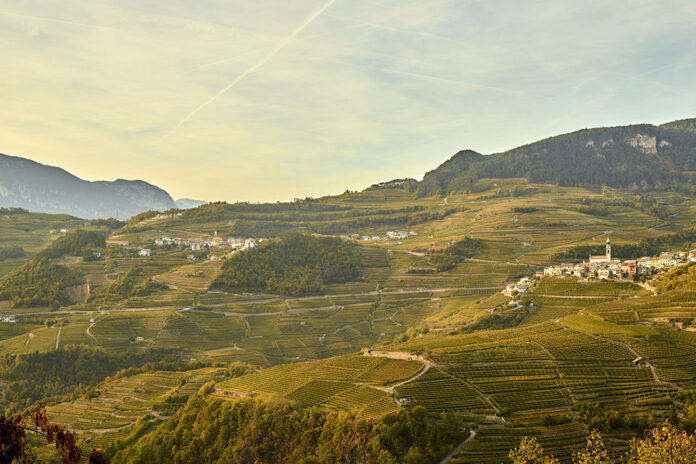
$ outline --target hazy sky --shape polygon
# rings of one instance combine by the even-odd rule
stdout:
[[[175,198],[185,196],[206,200],[280,200],[341,192],[397,177],[420,177],[463,147],[489,154],[578,128],[642,122],[659,123],[696,115],[696,1],[536,1],[282,0],[156,1],[0,0],[0,152],[60,166],[85,179],[141,178],[168,190]]]

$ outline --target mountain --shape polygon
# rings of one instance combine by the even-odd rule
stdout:
[[[185,198],[175,200],[175,204],[178,209],[188,209],[195,208],[199,206],[207,204],[208,203],[204,201]]]
[[[106,181],[91,182],[83,180],[62,169],[41,164],[28,159],[0,154],[0,207],[21,207],[35,212],[54,213],[65,213],[75,216],[88,219],[114,217],[122,220],[148,210],[164,211],[177,207],[168,192],[146,182],[138,180],[131,181],[120,179],[112,182]]]
[[[467,191],[481,178],[505,178],[522,177],[536,183],[550,183],[563,186],[572,186],[580,184],[602,184],[614,187],[643,190],[693,182],[696,177],[696,119],[688,119],[657,126],[646,124],[605,128],[585,129],[532,143],[502,153],[483,155],[470,150],[461,151],[434,170],[427,173],[417,187],[418,196],[441,195],[459,191]]]

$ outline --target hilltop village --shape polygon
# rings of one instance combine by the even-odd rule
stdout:
[[[243,250],[255,248],[267,238],[232,238],[224,239],[215,232],[213,236],[207,239],[193,238],[173,238],[168,236],[164,236],[154,240],[154,247],[161,248],[173,247],[193,251],[201,251],[207,249],[216,248],[236,250]],[[413,231],[389,231],[382,235],[361,235],[357,234],[349,235],[341,235],[341,239],[362,241],[366,242],[371,241],[380,241],[395,240],[399,241],[419,235]],[[147,249],[143,249],[141,255],[145,255],[149,256],[151,250]]]
[[[675,253],[664,252],[655,257],[644,257],[634,260],[622,260],[612,257],[611,240],[607,238],[604,255],[589,256],[589,260],[575,264],[562,264],[549,266],[537,272],[538,276],[556,277],[565,276],[572,276],[584,279],[608,279],[631,278],[650,275],[658,271],[683,265],[691,261],[696,263],[696,250],[675,252]]]
[[[212,238],[208,239],[182,238],[171,238],[166,236],[155,240],[153,244],[157,247],[174,247],[194,251],[199,251],[210,248],[217,248],[239,250],[243,250],[257,247],[258,244],[266,240],[265,238],[254,239],[252,238],[234,238],[224,239],[215,232]]]
[[[616,280],[635,279],[645,276],[649,276],[663,270],[677,267],[696,261],[696,250],[673,252],[662,252],[659,256],[649,257],[644,257],[634,260],[622,260],[612,257],[611,241],[608,237],[605,247],[605,255],[590,255],[587,260],[580,263],[570,263],[551,265],[535,272],[535,277],[574,277],[587,280]],[[507,296],[522,295],[532,287],[533,281],[528,277],[524,277],[517,282],[508,284],[501,292]]]

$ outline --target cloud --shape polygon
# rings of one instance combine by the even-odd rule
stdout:
[[[240,82],[246,77],[251,74],[271,60],[275,55],[292,42],[295,37],[299,34],[333,4],[335,0],[329,0],[307,18],[286,37],[273,48],[270,52],[239,75],[218,92],[189,113],[173,128],[172,133],[177,130],[187,121],[207,106],[212,103]]]
[[[135,0],[112,2],[26,0],[4,4],[0,16],[0,38],[5,72],[0,73],[0,152],[21,155],[64,168],[86,179],[142,178],[166,189],[179,198],[277,200],[342,192],[394,177],[419,177],[463,147],[490,153],[577,128],[693,117],[696,106],[694,30],[696,11],[692,2],[669,1],[669,9],[655,2],[556,2],[484,0],[354,0],[329,3],[325,0],[243,0],[152,3]]]

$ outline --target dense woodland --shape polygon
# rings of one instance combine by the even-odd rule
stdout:
[[[55,308],[71,303],[64,291],[71,287],[84,283],[84,278],[80,273],[65,266],[53,263],[46,258],[31,259],[21,266],[0,278],[0,300],[11,300],[11,304],[14,308],[40,306],[50,306]]]
[[[295,296],[319,294],[323,293],[325,284],[340,283],[361,279],[362,273],[362,266],[352,243],[333,237],[323,237],[293,233],[264,243],[258,248],[245,250],[235,254],[224,263],[221,271],[211,287],[238,293],[246,292],[259,292]]]
[[[117,353],[84,346],[66,346],[53,351],[32,353],[23,355],[8,355],[0,361],[0,378],[5,384],[2,390],[2,398],[8,405],[9,413],[18,412],[38,401],[50,398],[60,398],[66,395],[75,396],[86,393],[89,389],[105,379],[123,369],[137,369],[149,363],[179,361],[181,354],[178,350],[149,350],[138,352],[129,351]]]
[[[281,399],[244,398],[234,401],[227,401],[206,397],[205,391],[192,397],[181,411],[148,435],[146,426],[138,427],[131,436],[107,451],[116,463],[176,463],[187,464],[193,462],[202,464],[225,463],[331,463],[358,464],[435,463],[467,435],[459,423],[446,417],[437,422],[428,419],[425,409],[419,407],[386,416],[379,420],[362,420],[346,413],[329,412],[321,409],[302,409]]]
[[[472,257],[481,247],[481,241],[467,237],[450,245],[443,250],[432,252],[429,256],[430,263],[435,266],[439,272],[451,269],[468,258]]]
[[[95,231],[82,229],[78,229],[69,232],[54,241],[37,255],[41,257],[52,258],[56,258],[67,255],[76,256],[82,256],[91,248],[96,248],[100,249],[105,247],[105,237],[103,233]]]

